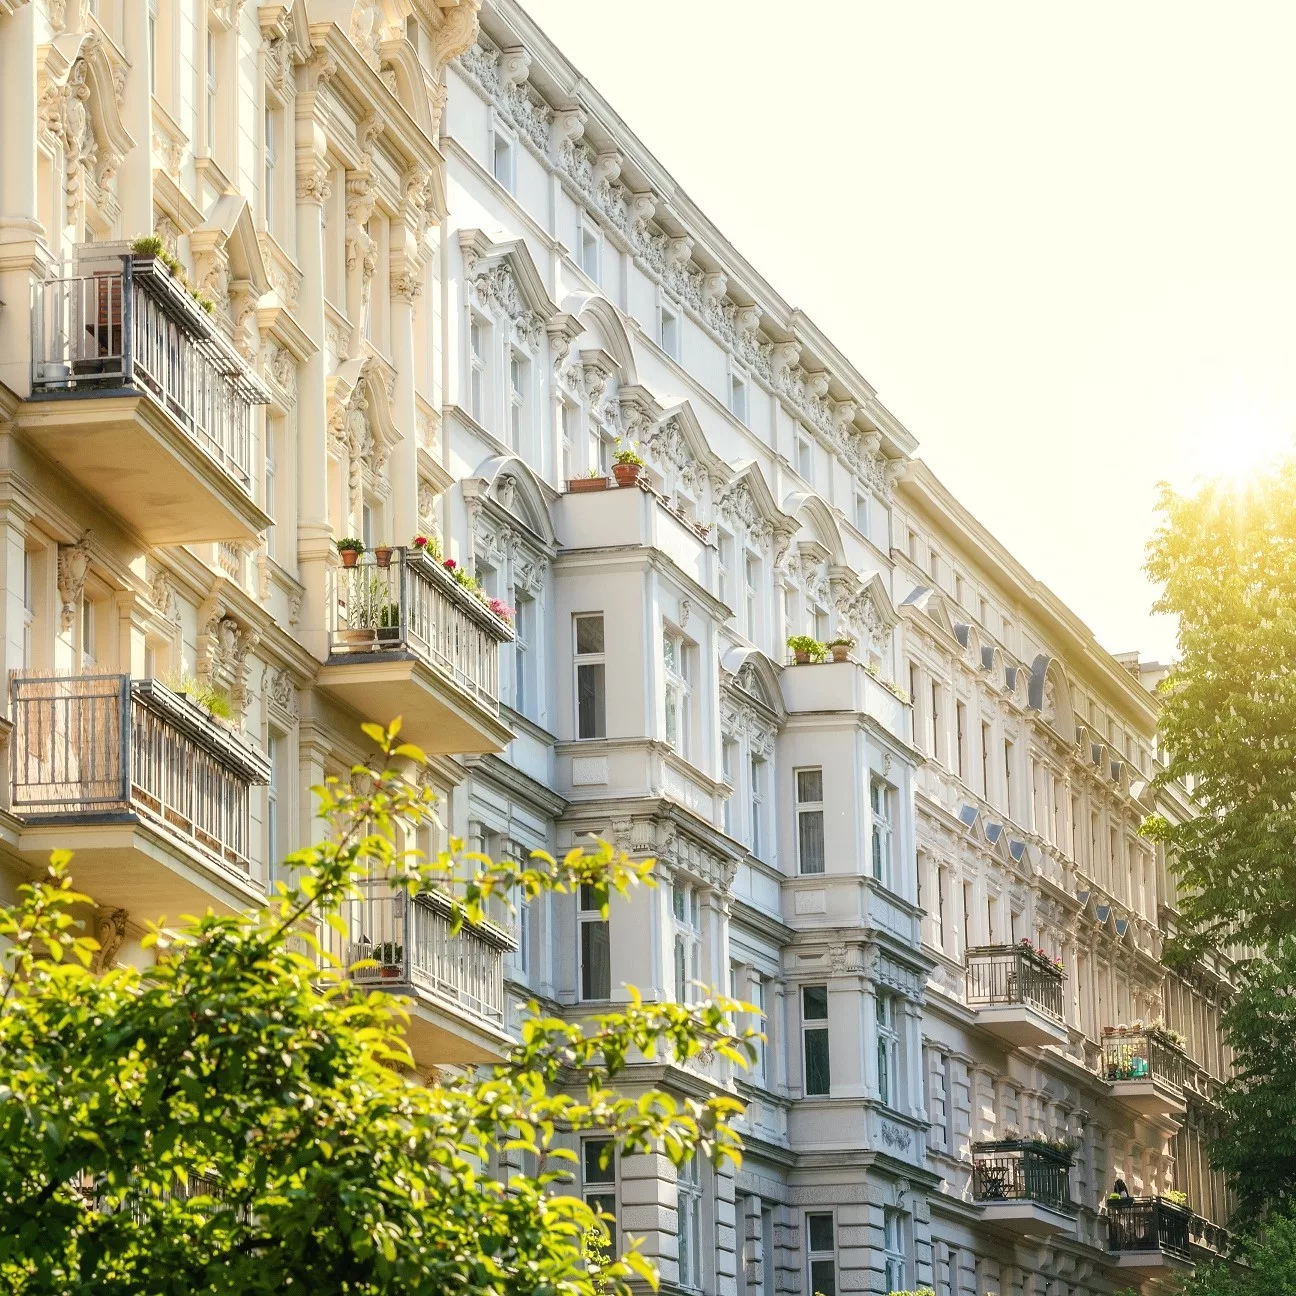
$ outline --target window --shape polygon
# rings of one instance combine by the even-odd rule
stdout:
[[[758,858],[763,858],[765,834],[764,821],[764,783],[766,762],[758,757],[754,756],[750,758],[749,769],[750,816],[751,824],[751,853]]]
[[[729,409],[741,422],[746,423],[748,419],[748,396],[747,383],[744,377],[734,372],[730,377]]]
[[[956,735],[957,749],[956,753],[957,765],[957,772],[961,780],[966,777],[966,707],[964,703],[956,700]]]
[[[35,619],[35,589],[33,553],[25,550],[23,564],[23,667],[30,668],[33,664],[33,626]]]
[[[276,193],[273,178],[277,162],[278,114],[272,107],[266,106],[264,114],[263,157],[263,196],[264,218],[267,230],[273,232],[276,212]]]
[[[942,951],[947,951],[946,919],[945,915],[946,905],[946,895],[948,887],[948,874],[946,869],[938,865],[937,870],[938,926],[938,943]]]
[[[749,552],[745,555],[744,568],[745,594],[745,611],[746,633],[749,640],[755,641],[758,627],[760,560],[758,556]]]
[[[910,701],[910,723],[911,739],[915,746],[919,746],[920,738],[918,731],[918,709],[920,670],[916,663],[910,662],[908,666],[908,689]]]
[[[680,326],[679,317],[674,310],[664,305],[660,308],[659,331],[659,339],[662,349],[671,357],[678,360],[680,355]]]
[[[807,1096],[827,1095],[830,1091],[828,1008],[828,994],[826,984],[802,987],[802,1021],[804,1076],[804,1091]]]
[[[991,787],[989,773],[989,755],[991,739],[990,725],[983,721],[981,727],[981,757],[982,795],[987,801],[990,797]]]
[[[689,717],[691,702],[691,650],[681,635],[668,629],[663,634],[663,655],[665,682],[664,702],[665,714],[665,741],[675,751],[686,755],[690,746]]]
[[[811,612],[812,627],[815,639],[821,642],[827,641],[831,634],[830,621],[830,615],[826,607],[817,604],[812,607]]]
[[[275,485],[278,425],[276,420],[267,413],[265,423],[263,506],[266,512],[273,519],[276,510]],[[271,558],[276,557],[276,529],[273,522],[266,528],[265,537],[266,555]]]
[[[879,1100],[886,1106],[894,1106],[899,1097],[899,1036],[896,1020],[895,998],[886,992],[878,991],[875,1000],[877,1038],[876,1043]]]
[[[696,889],[678,880],[672,884],[672,911],[674,923],[673,989],[675,1001],[682,1004],[696,1000],[700,975],[701,924],[699,895]]]
[[[95,606],[87,594],[82,596],[80,614],[80,643],[82,662],[84,667],[93,667],[95,663]]]
[[[733,813],[734,764],[738,746],[737,741],[725,738],[722,742],[722,778],[731,791],[724,801],[723,812],[723,826],[726,833],[732,835],[734,830]]]
[[[701,1186],[698,1156],[696,1151],[677,1170],[677,1194],[679,1265],[679,1282],[683,1287],[698,1288],[702,1286],[701,1213]]]
[[[801,769],[795,772],[795,784],[797,807],[797,827],[799,871],[803,874],[822,874],[825,870],[825,848],[822,768]]]
[[[774,1231],[774,1212],[771,1206],[762,1205],[761,1214],[762,1278],[761,1296],[775,1296]]]
[[[515,453],[520,453],[523,447],[523,437],[525,429],[526,401],[528,366],[526,359],[517,351],[513,351],[510,356],[509,374],[510,378],[510,406],[509,423],[510,445]]]
[[[606,737],[605,674],[604,649],[604,617],[600,614],[579,615],[574,618],[575,630],[577,717],[577,736],[580,740]]]
[[[209,25],[206,44],[206,111],[207,149],[209,154],[214,154],[216,147],[218,112],[219,73],[218,35]]]
[[[151,94],[156,94],[158,81],[157,73],[158,63],[158,27],[159,21],[158,0],[149,0],[148,9],[149,82]]]
[[[854,502],[854,519],[857,529],[867,538],[871,538],[870,525],[870,496],[864,492],[856,491]]]
[[[582,221],[580,232],[579,260],[581,269],[597,284],[600,278],[601,240],[597,229]]]
[[[469,333],[470,355],[470,413],[477,422],[483,423],[485,415],[485,395],[487,343],[487,327],[478,318],[472,318]]]
[[[766,979],[755,973],[751,978],[749,992],[751,1005],[758,1010],[759,1018],[753,1024],[766,1038],[754,1042],[756,1051],[753,1059],[751,1073],[752,1078],[762,1084],[766,1082],[766,1052],[771,1032],[771,1025],[768,1018],[766,1004],[767,1000]]]
[[[575,461],[575,449],[577,441],[577,431],[578,409],[573,405],[564,401],[561,406],[560,420],[562,441],[561,446],[562,474],[565,481],[571,481],[580,471]]]
[[[279,863],[284,853],[280,835],[280,756],[284,743],[278,735],[271,733],[268,738],[266,753],[270,767],[270,776],[266,793],[266,873],[269,893],[275,894],[275,885],[279,872]]]
[[[581,1151],[582,1197],[592,1210],[611,1217],[611,1221],[603,1219],[602,1223],[608,1234],[608,1253],[614,1256],[618,1254],[617,1237],[616,1151],[614,1139],[590,1138],[583,1141]]]
[[[871,827],[871,861],[873,878],[889,888],[893,886],[891,790],[887,784],[875,779],[870,785]]]
[[[907,1286],[907,1260],[905,1240],[904,1215],[898,1210],[887,1207],[884,1211],[884,1248],[886,1289],[887,1293],[904,1291]]]
[[[534,659],[536,603],[534,599],[518,588],[514,596],[514,690],[513,705],[518,712],[529,716],[533,715],[537,699],[534,677]]]
[[[836,1277],[834,1216],[831,1212],[813,1212],[806,1215],[808,1261],[809,1267],[809,1291],[816,1296],[837,1296]]]
[[[599,906],[593,887],[583,883],[579,889],[578,910],[580,972],[580,996],[582,1000],[605,1000],[611,998],[610,925]]]
[[[813,443],[808,435],[803,432],[798,432],[796,439],[796,463],[798,473],[807,484],[813,483]]]
[[[515,190],[514,150],[512,140],[496,126],[493,132],[492,143],[492,172],[496,180],[511,194]]]
[[[1006,814],[1011,815],[1013,810],[1013,768],[1014,745],[1011,740],[1005,739],[1003,746],[1004,782],[1003,808]]]
[[[518,896],[516,924],[518,943],[516,956],[516,965],[522,976],[528,976],[530,972],[531,919],[532,901],[522,896]]]
[[[735,543],[733,535],[724,529],[719,529],[717,535],[717,589],[720,600],[729,606],[733,606],[731,601],[736,593],[733,587],[735,574],[734,567],[734,555]]]
[[[939,761],[942,757],[940,738],[940,727],[943,718],[941,700],[941,688],[938,682],[932,679],[930,687],[930,754]]]

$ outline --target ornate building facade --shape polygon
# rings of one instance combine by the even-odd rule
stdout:
[[[319,834],[305,789],[363,756],[359,720],[395,716],[428,752],[448,831],[497,856],[561,850],[595,835],[657,862],[662,885],[602,914],[567,896],[463,933],[447,959],[444,905],[371,891],[352,910],[343,955],[377,951],[384,981],[412,998],[411,1046],[425,1071],[498,1058],[527,999],[576,1018],[626,994],[688,998],[718,985],[759,1008],[768,1037],[751,1072],[656,1064],[634,1078],[688,1093],[723,1084],[744,1097],[747,1155],[737,1174],[650,1157],[582,1158],[573,1186],[646,1241],[670,1292],[762,1296],[933,1288],[941,1296],[1097,1296],[1160,1279],[1220,1247],[1228,1203],[1203,1154],[1213,1091],[1229,1065],[1217,1028],[1227,968],[1171,976],[1159,961],[1175,898],[1165,863],[1136,830],[1154,804],[1156,669],[1115,657],[970,516],[916,456],[917,444],[846,357],[727,243],[599,95],[510,0],[314,0],[0,0],[0,437],[7,778],[0,815],[0,880],[9,890],[56,846],[71,846],[107,964],[142,960],[141,923],[160,914],[253,904],[275,880],[275,860]],[[837,660],[798,664],[786,648],[791,636],[849,640]],[[628,442],[644,465],[616,475]]]

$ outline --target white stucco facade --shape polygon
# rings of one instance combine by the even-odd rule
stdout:
[[[727,242],[599,95],[512,0],[297,0],[297,4],[0,0],[0,453],[5,457],[0,610],[13,774],[0,817],[0,878],[10,891],[53,844],[73,845],[108,958],[141,960],[142,921],[186,903],[249,904],[274,880],[271,862],[319,833],[305,789],[361,756],[360,720],[403,713],[427,749],[448,832],[493,855],[565,850],[593,835],[656,861],[660,886],[613,905],[607,924],[571,896],[537,904],[478,941],[483,984],[438,980],[418,962],[419,922],[381,896],[353,919],[358,938],[389,945],[395,983],[415,998],[416,1055],[427,1070],[497,1057],[528,998],[576,1018],[626,994],[690,997],[713,985],[761,1007],[768,1037],[755,1070],[642,1066],[630,1081],[691,1093],[729,1085],[747,1101],[742,1169],[679,1177],[663,1157],[625,1157],[577,1190],[606,1203],[659,1263],[666,1291],[748,1296],[933,1288],[941,1296],[1098,1296],[1159,1279],[1215,1247],[1229,1206],[1202,1153],[1212,1091],[1229,1064],[1217,1031],[1223,969],[1170,975],[1159,959],[1176,901],[1164,860],[1138,834],[1156,767],[1154,669],[1115,657],[954,499],[851,361]],[[58,766],[40,721],[65,694],[88,716],[121,700],[193,762],[222,770],[234,808],[220,823],[170,804],[139,770],[96,797],[140,752],[118,734],[109,779],[84,755]],[[1140,1251],[1109,1246],[1106,1197],[1119,1178],[1137,1199],[1181,1191],[1188,1205]],[[420,533],[513,613],[506,623],[428,559],[341,566],[338,538],[406,547]],[[233,736],[173,698],[190,680],[229,699]],[[212,308],[208,313],[130,243],[153,232]],[[851,638],[848,660],[796,665],[787,640]],[[646,461],[639,482],[618,486],[612,460],[630,442]]]

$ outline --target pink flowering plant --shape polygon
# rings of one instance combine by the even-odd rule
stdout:
[[[501,619],[511,623],[515,616],[515,609],[497,597],[490,597],[487,605],[494,614]]]

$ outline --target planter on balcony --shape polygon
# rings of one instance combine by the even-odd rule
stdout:
[[[1113,1096],[1140,1114],[1151,1116],[1182,1117],[1186,1110],[1185,1092],[1192,1063],[1181,1047],[1165,1032],[1156,1028],[1138,1029],[1105,1029],[1102,1037],[1103,1075],[1111,1083]]]
[[[608,489],[609,483],[608,477],[588,477],[569,479],[567,485],[569,493],[584,493]]]
[[[1071,1199],[1069,1180],[1072,1157],[1049,1144],[1031,1139],[1013,1139],[977,1142],[972,1145],[974,1200],[984,1208],[984,1218],[1019,1233],[1037,1235],[1074,1232],[1076,1207]]]
[[[1019,944],[974,947],[967,950],[965,965],[967,1006],[976,1009],[978,1026],[1008,1044],[1015,1046],[1037,1046],[1067,1043],[1068,1036],[1063,1017],[1063,993],[1064,973],[1049,959]]]
[[[1186,1267],[1190,1261],[1190,1237],[1191,1213],[1187,1208],[1160,1197],[1110,1198],[1106,1207],[1109,1252],[1113,1254],[1118,1268],[1151,1274]]]

